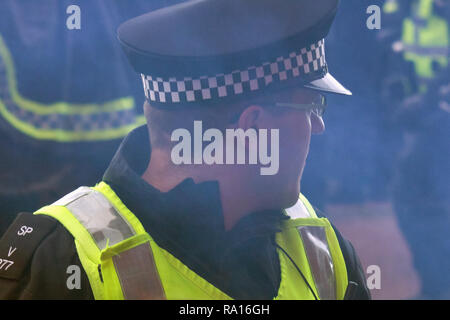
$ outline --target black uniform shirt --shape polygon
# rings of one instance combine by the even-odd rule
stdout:
[[[230,296],[237,299],[271,299],[276,296],[280,282],[280,270],[277,250],[274,244],[275,234],[279,220],[287,218],[279,211],[268,211],[251,213],[243,218],[229,231],[225,232],[217,180],[196,184],[191,179],[187,179],[168,192],[162,193],[140,178],[148,164],[150,154],[149,141],[146,125],[130,133],[124,140],[103,177],[104,181],[109,184],[123,202],[137,217],[158,245],[172,254],[200,276]],[[0,241],[0,257],[14,263],[8,269],[0,267],[0,299],[94,299],[88,280],[81,266],[72,237],[68,231],[55,220],[46,216],[34,216],[28,213],[21,213]],[[349,279],[359,285],[353,293],[353,299],[370,299],[370,294],[365,285],[364,274],[354,250],[350,243],[341,237],[335,228],[348,270]],[[74,265],[80,267],[80,277],[79,288],[73,286],[73,269],[67,269]]]

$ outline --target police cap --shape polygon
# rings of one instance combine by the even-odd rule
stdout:
[[[351,95],[328,71],[325,55],[324,39],[329,30],[337,10],[339,0],[194,0],[147,13],[125,22],[118,28],[118,38],[132,66],[141,76],[146,97],[151,103],[162,106],[181,104],[213,102],[225,99],[253,96],[273,90],[277,90],[291,86],[301,86],[332,93]]]

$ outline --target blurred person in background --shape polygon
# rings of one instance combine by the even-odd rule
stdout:
[[[407,240],[413,256],[415,267],[421,279],[422,287],[420,298],[431,299],[450,299],[450,239],[448,235],[450,228],[450,93],[449,38],[450,2],[441,0],[416,0],[412,1],[390,0],[384,5],[385,27],[379,38],[386,48],[385,73],[381,85],[382,96],[387,107],[386,114],[391,125],[391,136],[400,135],[402,140],[398,147],[394,178],[392,182],[392,201],[399,225]]]
[[[32,1],[1,0],[0,6],[0,236],[14,219],[17,212],[34,210],[72,190],[77,185],[94,183],[102,174],[120,141],[131,129],[145,122],[141,108],[134,108],[142,103],[140,92],[140,82],[129,68],[117,42],[114,30],[120,23],[144,10],[149,10],[180,1],[158,0],[150,1],[134,0],[133,5],[120,1],[60,1],[52,0]],[[75,11],[69,9],[73,3],[79,6],[80,29],[69,29],[66,24]]]

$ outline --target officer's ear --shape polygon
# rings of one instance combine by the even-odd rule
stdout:
[[[248,129],[252,128],[256,130],[260,129],[262,124],[262,122],[261,122],[264,117],[265,111],[264,113],[264,108],[259,105],[255,104],[252,104],[243,110],[239,117],[238,121],[237,122],[237,128],[241,128],[245,131]]]

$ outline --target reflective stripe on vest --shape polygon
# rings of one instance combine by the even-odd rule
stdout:
[[[139,221],[125,206],[108,185],[103,182],[93,188],[81,187],[49,206],[39,210],[34,214],[47,214],[57,219],[73,234],[80,259],[87,274],[96,299],[231,299],[230,297],[199,276],[168,252],[158,246],[145,231]],[[316,295],[321,299],[342,299],[347,285],[347,276],[345,264],[334,231],[326,218],[318,218],[308,201],[302,195],[300,200],[285,212],[292,218],[281,226],[282,231],[276,234],[277,243],[293,258],[294,264],[279,250],[281,277],[280,287],[276,299],[315,299],[295,267],[299,267]],[[100,265],[102,277],[99,276],[98,265]]]
[[[327,300],[332,300],[336,299],[336,287],[333,263],[328,245],[324,228],[316,226],[306,226],[302,227],[298,227],[307,255],[309,264],[312,270],[312,273],[314,277],[314,281],[318,291],[320,299]]]
[[[112,259],[121,284],[122,291],[125,299],[134,299],[163,300],[166,298],[156,266],[153,255],[148,243],[144,243],[114,256]]]
[[[18,131],[35,139],[62,142],[87,141],[100,141],[120,138],[125,136],[133,129],[145,123],[145,117],[137,115],[134,108],[135,102],[132,96],[123,97],[99,104],[93,103],[79,104],[62,101],[49,104],[45,104],[31,100],[21,95],[18,88],[18,82],[12,54],[7,46],[0,32],[0,116]]]
[[[65,206],[88,231],[92,236],[98,248],[102,250],[109,246],[114,245],[136,234],[134,230],[120,214],[114,206],[99,192],[88,187],[81,187],[52,204],[54,206]]]

